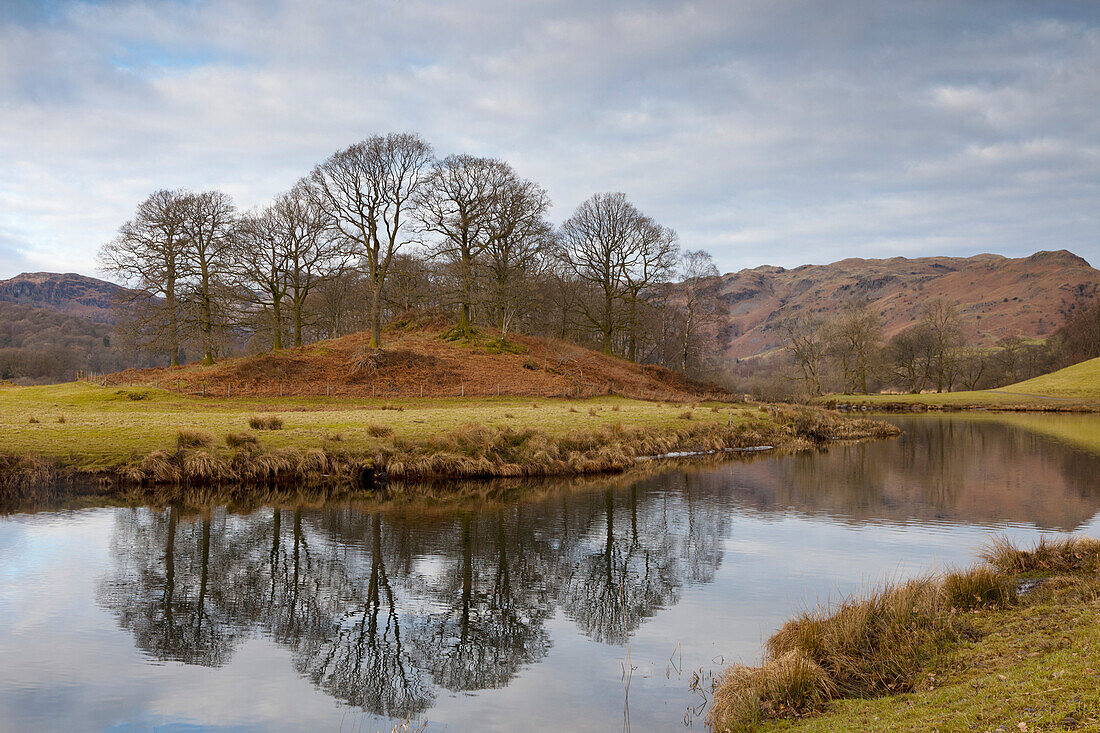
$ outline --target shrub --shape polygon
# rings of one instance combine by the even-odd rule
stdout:
[[[212,436],[208,433],[200,431],[187,429],[178,430],[176,442],[179,449],[197,449],[201,448],[208,449],[212,447],[214,441]]]
[[[283,428],[283,420],[276,415],[258,416],[254,415],[249,418],[249,426],[255,430],[279,430]]]
[[[254,434],[246,432],[230,433],[226,435],[225,442],[228,447],[234,449],[249,446],[254,446],[258,445],[258,438]]]

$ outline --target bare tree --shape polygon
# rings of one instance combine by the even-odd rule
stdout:
[[[910,393],[917,394],[923,389],[929,378],[931,369],[931,340],[927,327],[918,323],[902,331],[893,337],[886,346],[885,353],[886,360],[895,382],[899,383]]]
[[[190,298],[202,345],[204,365],[214,364],[215,330],[220,324],[216,322],[220,292],[227,266],[227,261],[236,223],[236,210],[229,196],[218,191],[185,194],[183,202],[184,208],[183,230],[187,243],[186,253],[191,277]]]
[[[598,193],[581,203],[560,228],[561,253],[572,274],[596,290],[598,295],[594,304],[582,300],[579,304],[586,318],[601,334],[604,354],[613,354],[613,338],[620,320],[617,316],[615,306],[630,290],[624,274],[636,267],[641,256],[639,245],[640,228],[647,220],[627,199],[624,193]]]
[[[548,197],[543,189],[530,181],[512,178],[501,186],[493,206],[492,222],[485,249],[485,269],[489,275],[488,304],[495,316],[502,344],[506,339],[510,325],[517,312],[532,300],[533,283],[528,281],[543,261],[543,256],[550,248],[554,230],[545,217],[550,204]]]
[[[328,276],[342,268],[347,258],[340,248],[340,239],[332,232],[331,222],[320,203],[318,192],[303,178],[288,192],[278,196],[270,209],[277,241],[285,258],[286,278],[295,348],[302,346],[304,328],[307,318],[307,303],[314,288]]]
[[[958,356],[957,351],[964,343],[960,317],[953,304],[943,298],[936,298],[928,303],[923,309],[921,323],[927,330],[929,341],[931,374],[936,383],[937,392],[951,391],[958,372]]]
[[[409,133],[375,136],[336,153],[314,169],[311,179],[318,193],[317,200],[335,229],[355,246],[356,253],[361,256],[371,289],[370,309],[371,346],[381,346],[381,317],[383,288],[394,257],[407,242],[407,214],[426,182],[432,155],[431,147],[417,135]]]
[[[476,266],[493,239],[502,233],[498,209],[507,187],[515,185],[516,177],[510,166],[502,161],[462,154],[449,156],[433,165],[428,184],[417,201],[422,230],[437,237],[433,249],[435,255],[452,263],[457,271],[458,332],[467,338],[472,332],[472,308],[475,301]]]
[[[832,352],[840,363],[845,394],[857,390],[864,394],[868,393],[868,379],[874,370],[882,340],[882,327],[881,320],[865,301],[848,301],[827,330]]]
[[[822,372],[826,354],[826,343],[823,319],[813,314],[784,317],[779,323],[779,328],[786,336],[788,340],[787,348],[795,359],[801,373],[801,378],[813,394],[820,394],[822,390]]]
[[[679,253],[678,237],[675,231],[660,225],[646,216],[637,223],[636,239],[633,243],[636,254],[629,266],[624,268],[623,275],[625,286],[624,297],[628,305],[628,358],[632,361],[638,361],[638,349],[640,337],[639,307],[645,306],[648,290],[658,283],[666,282],[674,271]]]
[[[181,347],[183,319],[181,297],[184,282],[188,274],[187,237],[184,228],[186,192],[161,190],[152,194],[139,205],[133,219],[122,225],[116,238],[101,248],[98,258],[100,270],[123,280],[134,292],[127,300],[125,312],[143,315],[132,325],[145,345],[163,348],[168,351],[171,365],[178,366]]]
[[[717,321],[724,310],[722,302],[714,295],[709,281],[720,274],[710,254],[703,250],[688,250],[681,256],[680,263],[681,290],[683,294],[682,308],[684,315],[684,320],[681,338],[680,367],[683,372],[688,372],[690,355],[696,348],[700,332],[707,326]]]
[[[250,308],[260,308],[270,321],[272,332],[272,350],[282,350],[283,302],[288,290],[288,253],[281,236],[276,215],[272,207],[260,212],[243,216],[239,222],[230,252],[230,270],[235,286]]]

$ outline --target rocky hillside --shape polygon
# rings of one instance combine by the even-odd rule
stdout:
[[[113,324],[115,319],[112,309],[112,302],[116,294],[126,291],[123,287],[98,279],[73,273],[23,273],[7,280],[0,280],[0,301],[8,302],[31,306],[82,317],[99,324]]]
[[[784,316],[810,312],[833,313],[852,297],[868,301],[881,316],[888,338],[918,320],[923,303],[941,296],[957,304],[970,338],[980,344],[990,344],[1007,335],[1044,337],[1060,326],[1065,309],[1100,292],[1100,272],[1083,259],[1065,250],[1014,259],[988,253],[967,258],[942,257],[874,259],[848,259],[826,265],[805,265],[791,270],[766,265],[713,278],[711,288],[727,304],[728,312],[722,324],[727,356],[741,359],[768,351],[783,343],[777,325]]]

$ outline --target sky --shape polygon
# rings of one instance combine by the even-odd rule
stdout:
[[[682,247],[709,250],[723,272],[769,264],[787,267],[857,257],[998,254],[1018,256],[1065,248],[1100,265],[1100,2],[725,0],[713,2],[446,0],[193,0],[73,2],[62,0],[0,0],[0,277],[40,270],[95,274],[95,254],[149,193],[160,188],[221,189],[245,209],[263,205],[335,151],[373,134],[416,130],[442,155],[461,152],[502,158],[549,190],[557,223],[595,191],[623,191],[640,209],[679,233]]]

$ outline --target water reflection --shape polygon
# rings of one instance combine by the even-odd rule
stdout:
[[[608,479],[588,487],[543,491],[536,500],[446,509],[368,510],[348,505],[309,509],[265,509],[241,516],[222,509],[190,515],[177,508],[116,510],[109,568],[98,583],[98,601],[151,659],[214,668],[227,664],[246,639],[265,639],[288,651],[298,674],[335,700],[386,718],[416,717],[452,694],[505,688],[527,669],[546,661],[564,623],[599,647],[621,645],[662,612],[679,604],[689,588],[712,585],[733,542],[733,521],[810,515],[841,525],[896,523],[900,526],[1036,524],[1039,528],[1071,530],[1090,520],[1100,507],[1096,484],[1100,455],[1075,449],[1009,423],[902,417],[906,434],[896,441],[834,446],[823,452],[732,463],[682,465],[645,476]],[[669,632],[672,639],[690,638],[693,629],[680,625]],[[770,548],[796,554],[813,546]]]

